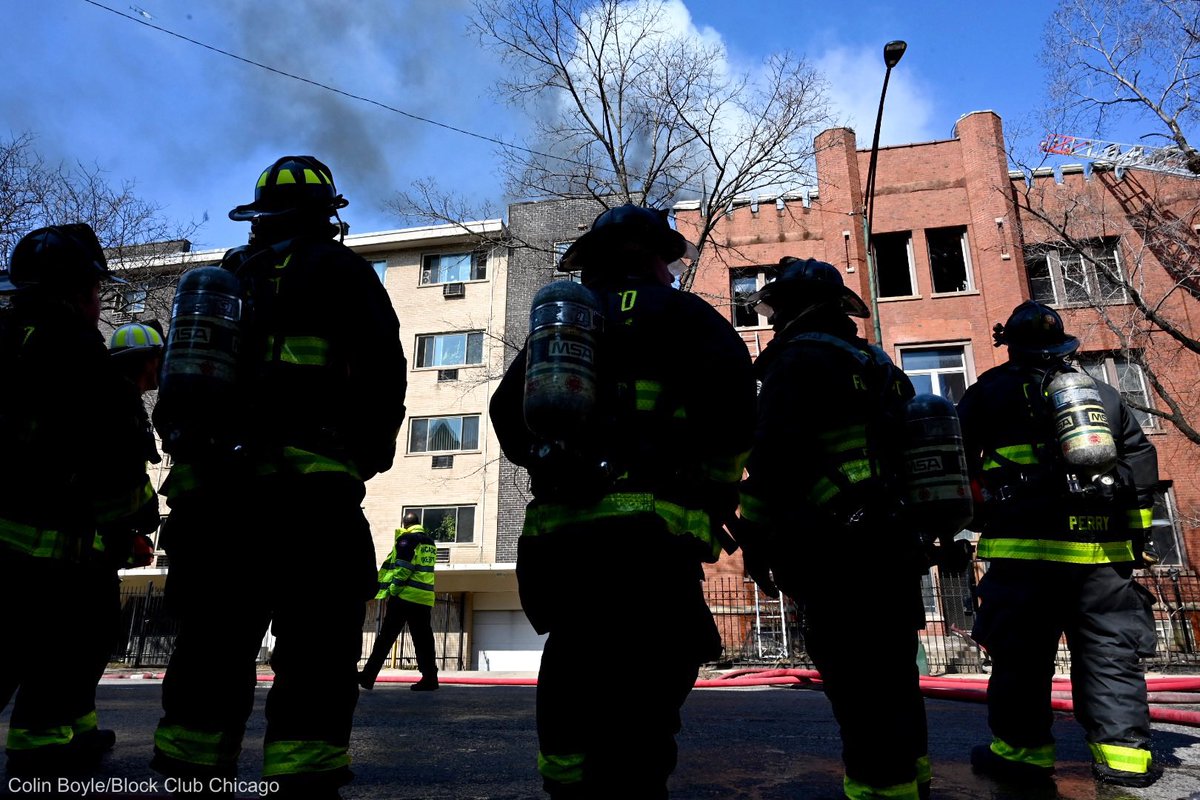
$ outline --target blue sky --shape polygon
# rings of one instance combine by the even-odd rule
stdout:
[[[382,203],[415,180],[427,178],[499,213],[504,201],[496,171],[493,145],[256,68],[132,21],[101,6],[238,55],[427,118],[492,137],[510,139],[523,129],[519,114],[493,101],[491,86],[500,65],[467,31],[467,0],[255,0],[7,0],[0,11],[8,70],[0,83],[1,135],[35,134],[36,149],[49,160],[100,166],[113,181],[134,180],[139,197],[161,204],[172,220],[205,222],[192,238],[197,247],[228,247],[243,243],[249,226],[226,219],[229,208],[250,200],[258,173],[280,155],[311,153],[328,163],[350,204],[342,213],[355,233],[399,227]],[[806,4],[785,0],[732,3],[727,0],[671,0],[685,5],[694,26],[723,40],[734,66],[756,64],[773,51],[791,48],[825,71],[839,119],[857,130],[861,146],[869,146],[883,73],[882,45],[890,39],[906,39],[910,49],[892,74],[881,140],[884,145],[947,138],[958,116],[986,108],[1001,114],[1008,131],[1035,147],[1041,132],[1031,120],[1044,99],[1043,71],[1037,59],[1051,3],[1018,0],[1000,5],[927,0]]]

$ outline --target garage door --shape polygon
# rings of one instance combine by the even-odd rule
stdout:
[[[537,672],[546,636],[537,634],[530,625],[522,611],[512,611],[482,611],[474,613],[474,650],[473,669],[483,671],[526,671]]]

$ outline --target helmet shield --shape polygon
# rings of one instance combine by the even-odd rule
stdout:
[[[1015,355],[1057,357],[1068,355],[1078,349],[1079,343],[1077,338],[1066,333],[1062,319],[1056,310],[1034,301],[1026,301],[1014,309],[1005,324],[995,326],[993,333],[995,346],[1007,345],[1010,353]]]
[[[279,159],[261,173],[256,184],[254,202],[234,207],[229,213],[229,218],[236,221],[249,221],[266,217],[276,217],[303,211],[333,213],[349,204],[347,200],[338,194],[328,167],[312,156],[286,156]]]
[[[698,254],[698,249],[670,225],[668,211],[627,204],[604,210],[596,217],[589,231],[570,245],[560,260],[559,271],[570,271],[589,266],[604,266],[595,262],[617,256],[621,247],[630,243],[645,247],[670,265],[686,257],[694,259]],[[682,264],[672,270],[678,269],[682,273]]]

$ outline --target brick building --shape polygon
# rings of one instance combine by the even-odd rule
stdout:
[[[878,156],[872,249],[879,278],[878,315],[884,348],[922,390],[956,399],[978,375],[1006,359],[1006,350],[993,348],[992,327],[1030,296],[1062,309],[1067,328],[1081,338],[1081,363],[1091,374],[1117,384],[1130,397],[1163,409],[1135,356],[1143,354],[1192,422],[1200,422],[1200,398],[1195,387],[1196,362],[1162,332],[1132,323],[1128,297],[1106,286],[1095,259],[1108,259],[1155,304],[1180,277],[1164,268],[1168,246],[1153,247],[1143,219],[1154,208],[1163,224],[1195,217],[1198,181],[1141,171],[1067,168],[1057,177],[1051,169],[1029,176],[1008,169],[1000,117],[984,110],[966,115],[956,123],[953,139],[881,148]],[[783,197],[735,204],[720,222],[695,279],[693,290],[711,299],[738,329],[754,356],[772,337],[766,321],[735,301],[764,284],[765,268],[785,255],[818,258],[841,268],[846,282],[864,298],[870,297],[861,216],[869,152],[856,149],[854,131],[836,128],[818,136],[817,191],[801,198]],[[1162,477],[1175,481],[1156,514],[1155,540],[1166,561],[1186,567],[1200,559],[1200,485],[1194,468],[1199,450],[1172,426],[1143,413],[1144,427],[1159,451]],[[1200,334],[1199,306],[1194,291],[1175,291],[1166,301],[1165,312],[1193,338]],[[676,206],[678,227],[686,234],[697,229],[694,203]],[[1197,244],[1196,231],[1187,223],[1170,255]],[[1051,220],[1071,219],[1070,237],[1039,220],[1039,212]],[[737,573],[741,565],[735,557],[718,566],[717,572]],[[1120,342],[1119,329],[1135,331]],[[862,334],[873,339],[869,320]]]

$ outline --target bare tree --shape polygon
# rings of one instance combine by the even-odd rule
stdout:
[[[126,287],[105,289],[105,321],[110,325],[124,321],[130,298],[134,298],[142,316],[168,319],[173,286],[187,265],[178,259],[164,265],[164,257],[189,250],[188,239],[199,225],[172,221],[163,216],[160,206],[136,196],[134,182],[127,180],[113,183],[99,166],[48,164],[35,148],[35,136],[25,132],[0,143],[0,258],[5,266],[15,243],[29,231],[41,226],[85,222],[93,227],[111,262],[132,282]]]
[[[511,72],[495,87],[502,98],[529,117],[533,128],[525,141],[499,150],[507,194],[517,197],[594,198],[603,206],[632,202],[664,207],[684,198],[701,201],[700,249],[711,243],[710,233],[719,218],[736,198],[812,184],[813,137],[830,122],[823,81],[804,59],[788,53],[774,54],[757,70],[732,71],[722,45],[682,30],[677,21],[683,6],[668,0],[475,0],[474,26],[482,43],[497,52]],[[432,200],[426,188],[402,197],[395,209],[436,219],[445,206]],[[691,285],[691,270],[681,280],[685,289]]]
[[[1200,175],[1200,160],[1189,141],[1187,132],[1200,118],[1200,96],[1200,4],[1192,0],[1061,0],[1047,27],[1043,59],[1052,77],[1050,99],[1065,121],[1080,127],[1063,133],[1104,136],[1119,119],[1145,130],[1143,137],[1156,137],[1154,144],[1170,143],[1192,155],[1190,169]]]

